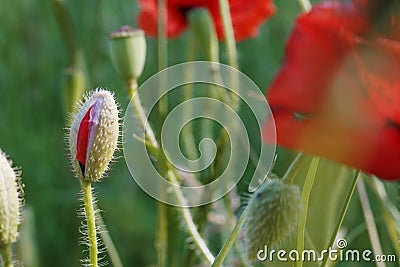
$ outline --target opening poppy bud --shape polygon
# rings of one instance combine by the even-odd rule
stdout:
[[[247,208],[249,208],[245,231],[245,242],[247,257],[249,261],[253,261],[257,259],[257,255],[258,251],[266,246],[272,247],[285,239],[297,226],[300,206],[301,193],[297,185],[289,185],[284,183],[281,179],[275,178],[271,178],[257,189],[251,197]]]
[[[117,145],[119,133],[118,109],[112,93],[106,90],[98,89],[85,96],[85,101],[78,106],[77,111],[72,121],[69,133],[69,140],[70,156],[74,171],[77,177],[84,180],[95,182],[101,179],[109,164],[112,158]]]
[[[140,29],[135,29],[129,26],[123,26],[117,30],[110,33],[109,37],[111,40],[111,54],[114,65],[117,71],[124,81],[137,80],[140,76],[143,70],[144,65],[146,57],[146,44],[145,40],[144,31]]]
[[[18,227],[21,221],[20,215],[23,204],[22,197],[23,194],[22,187],[19,176],[19,172],[18,172],[13,169],[10,161],[8,161],[6,156],[0,149],[0,247],[12,244],[17,240],[18,236]]]
[[[217,34],[215,30],[215,26],[209,11],[203,8],[197,8],[190,11],[189,19],[191,28],[198,43],[200,48],[201,48],[208,60],[219,62],[219,51]]]

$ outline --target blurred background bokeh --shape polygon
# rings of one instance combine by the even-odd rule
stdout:
[[[70,169],[65,142],[65,130],[67,118],[63,96],[66,69],[70,64],[64,43],[54,16],[51,0],[26,1],[14,1],[0,0],[0,147],[14,162],[15,166],[21,166],[26,199],[26,219],[22,228],[22,238],[16,252],[17,257],[24,253],[33,258],[30,266],[56,266],[63,267],[80,266],[79,260],[83,257],[82,250],[86,248],[79,244],[80,234],[78,230],[82,220],[76,215],[80,205],[79,184]],[[98,203],[107,226],[114,240],[125,266],[150,266],[156,262],[154,243],[154,231],[156,223],[156,202],[139,188],[130,176],[122,156],[122,151],[118,151],[119,159],[113,164],[108,178],[95,185]],[[137,2],[133,0],[107,1],[103,0],[91,1],[67,0],[65,4],[72,20],[78,43],[82,49],[89,77],[86,90],[104,86],[114,91],[121,109],[125,110],[128,100],[123,84],[113,67],[109,53],[109,41],[106,34],[126,24],[137,27],[136,17],[138,12]],[[285,42],[294,20],[300,9],[294,1],[276,1],[277,13],[260,28],[260,34],[255,38],[238,43],[240,69],[253,80],[264,91],[281,64]],[[352,246],[363,248],[370,247],[358,200],[355,195],[345,222],[350,229],[359,227],[360,233],[353,241]],[[185,61],[184,51],[190,31],[168,42],[169,66]],[[148,49],[146,65],[140,83],[157,71],[157,44],[155,39],[147,38]],[[293,154],[280,151],[276,168],[277,174],[282,174],[292,158]],[[387,234],[383,229],[381,235],[385,253],[393,253]],[[366,263],[343,263],[343,266],[374,266]],[[226,55],[221,42],[221,61],[226,63]],[[377,218],[379,229],[385,228]],[[196,59],[203,59],[199,52]],[[395,188],[391,186],[391,193],[395,193]],[[245,191],[246,187],[241,185],[241,191]],[[184,233],[178,238],[185,239]]]

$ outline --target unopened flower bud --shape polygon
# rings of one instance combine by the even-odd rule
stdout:
[[[113,62],[119,74],[125,82],[126,81],[137,80],[140,76],[143,70],[144,65],[146,57],[146,44],[145,40],[144,31],[140,29],[135,29],[129,26],[123,26],[117,30],[110,33],[109,37],[111,40],[111,54]]]
[[[112,93],[106,90],[98,89],[86,95],[84,102],[80,104],[73,118],[69,132],[69,143],[71,162],[76,176],[81,179],[93,182],[100,180],[107,169],[112,158],[117,145],[119,133],[118,109]]]
[[[264,184],[259,187],[251,197],[247,208],[249,208],[247,222],[245,230],[245,242],[248,261],[252,261],[256,260],[258,251],[266,246],[270,247],[275,245],[286,238],[297,226],[300,207],[301,194],[297,185],[289,185],[284,183],[281,179],[271,178]]]
[[[20,215],[22,207],[22,193],[23,195],[22,187],[20,182],[19,173],[12,168],[11,162],[7,160],[6,156],[0,149],[0,247],[14,243],[18,237],[18,227],[21,221],[20,219]]]

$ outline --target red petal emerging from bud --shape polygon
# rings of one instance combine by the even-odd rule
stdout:
[[[76,158],[79,162],[81,164],[81,168],[83,168],[82,173],[84,173],[84,166],[86,165],[86,161],[87,149],[89,138],[89,133],[90,127],[89,129],[90,119],[90,114],[93,106],[89,108],[89,109],[82,120],[79,127],[77,141],[77,147]]]
[[[104,173],[107,169],[117,145],[119,133],[118,112],[117,106],[112,94],[107,90],[99,89],[85,96],[85,100],[78,108],[78,112],[74,115],[69,132],[69,144],[71,160],[75,173],[78,178],[95,182],[101,179]]]

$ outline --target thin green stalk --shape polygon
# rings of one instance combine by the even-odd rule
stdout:
[[[312,160],[309,169],[304,183],[301,197],[301,201],[302,209],[299,216],[299,220],[297,232],[296,246],[296,250],[301,254],[304,249],[306,223],[308,208],[308,203],[310,195],[313,185],[317,170],[320,158],[315,156]],[[295,264],[296,267],[301,267],[303,263],[302,261],[296,261]]]
[[[215,259],[216,260],[212,263],[211,267],[218,267],[222,266],[223,263],[228,254],[230,249],[235,242],[237,238],[241,228],[242,228],[245,222],[248,215],[248,208],[245,208],[243,212],[237,222],[235,226],[231,232],[228,238],[225,242],[222,248]]]
[[[70,81],[66,85],[70,88],[65,88],[65,94],[66,110],[70,112],[73,111],[73,106],[81,97],[85,89],[88,79],[86,71],[84,54],[78,42],[74,28],[72,19],[69,14],[64,1],[60,0],[50,0],[53,12],[67,53],[69,62],[66,71],[67,81]]]
[[[123,267],[123,265],[118,252],[108,231],[100,214],[99,215],[95,216],[96,222],[96,223],[100,228],[101,226],[101,230],[99,233],[105,247],[106,247],[112,266],[117,267]],[[94,204],[94,209],[96,210],[97,209],[96,204]]]
[[[365,184],[362,178],[360,180],[359,178],[357,185],[361,204],[365,220],[367,226],[367,230],[369,235],[374,255],[383,255],[383,253],[376,225],[371,207],[366,189]],[[377,261],[374,263],[379,267],[383,267],[387,265],[383,262]]]
[[[167,208],[164,203],[158,203],[157,208],[157,225],[155,246],[157,251],[158,259],[157,263],[159,267],[163,267],[166,266],[167,248],[168,233]],[[149,123],[148,122],[139,96],[135,96],[136,92],[137,94],[138,85],[136,80],[132,80],[127,83],[127,88],[129,97],[132,102],[132,106],[140,122],[145,128],[145,138],[151,143],[154,148],[158,149],[159,146],[154,133]]]
[[[233,26],[231,17],[229,4],[228,0],[219,0],[219,6],[223,24],[224,34],[226,42],[227,51],[228,57],[228,62],[230,66],[236,69],[238,68],[237,50],[236,45]],[[239,98],[233,91],[231,94],[231,105],[234,110],[238,112],[240,101],[239,103]],[[234,91],[238,91],[238,78],[236,72],[232,72],[231,85]]]
[[[304,12],[309,12],[307,11],[311,10],[312,6],[310,1],[308,0],[298,0],[298,2],[300,6]]]
[[[202,254],[209,263],[211,263],[214,261],[214,257],[206,244],[204,240],[200,235],[194,222],[190,212],[188,208],[183,207],[178,209],[180,211],[186,226],[189,233],[193,239],[193,241],[202,253]],[[180,189],[176,187],[173,187],[175,195],[178,201],[182,206],[186,206],[186,200],[182,193]],[[167,175],[171,183],[178,184],[178,179],[175,170],[168,168]]]
[[[157,266],[162,267],[166,266],[167,258],[168,231],[167,208],[167,206],[163,203],[158,201],[157,206],[157,218],[156,235],[155,248],[156,246],[158,260],[157,261]]]
[[[348,192],[339,216],[339,218],[333,231],[329,242],[327,247],[333,247],[335,241],[338,233],[343,221],[345,216],[352,197],[357,184],[357,181],[361,172],[358,169],[353,176],[353,180]],[[322,267],[326,266],[326,265],[328,261],[328,257],[325,257],[321,265]]]
[[[400,259],[400,242],[399,244],[400,236],[400,214],[394,203],[392,201],[388,196],[384,184],[380,180],[375,177],[370,177],[366,181],[375,194],[383,211],[384,222],[386,225],[387,230],[391,239],[397,255]]]
[[[150,142],[154,147],[158,148],[159,146],[156,139],[155,135],[150,125],[147,121],[147,120],[143,107],[141,103],[140,97],[136,96],[136,97],[133,96],[137,93],[138,85],[136,80],[131,80],[131,81],[127,83],[127,86],[128,94],[131,100],[133,100],[132,105],[136,114],[137,115],[140,122],[145,128],[146,139],[147,138],[148,138]]]
[[[12,245],[8,244],[0,247],[0,252],[2,259],[4,267],[13,267],[12,259],[11,246]]]
[[[91,77],[93,77],[94,82],[97,83],[96,74],[98,73],[97,68],[100,56],[100,46],[102,43],[103,33],[104,31],[102,27],[103,25],[102,11],[103,7],[103,2],[105,2],[101,0],[92,2],[94,3],[92,15],[93,16],[92,21],[91,47],[91,55],[89,71],[91,71]]]
[[[159,257],[158,265],[162,267],[166,265],[168,237],[168,213],[167,206],[163,203],[159,203],[157,207],[157,228],[156,235],[157,233],[156,241]],[[167,19],[166,0],[157,0],[158,10],[157,8],[158,16],[158,69],[159,71],[167,67],[168,61],[167,41],[166,30]],[[166,94],[159,101],[159,125],[162,125],[165,117],[168,111],[168,99]],[[151,131],[151,127],[147,124],[146,130],[153,144],[158,147],[158,145],[153,132]],[[161,152],[156,159],[161,163],[165,158]],[[160,164],[159,169],[160,173],[165,173],[165,164]],[[161,81],[159,90],[162,92],[162,86],[166,85],[168,81]],[[137,96],[138,106],[141,107],[140,100]],[[140,113],[144,109],[139,108],[138,112]]]
[[[191,214],[188,208],[179,208],[178,210],[181,214],[189,234],[193,239],[194,243],[200,251],[204,257],[209,263],[213,262],[214,257],[207,246],[205,242],[199,233],[197,228],[194,222]],[[144,111],[143,107],[141,103],[139,95],[138,95],[133,98],[132,103],[134,110],[138,117],[141,124],[145,127],[145,131],[146,137],[154,148],[159,148],[159,144],[155,138],[154,133],[151,127],[147,122]],[[172,184],[179,184],[178,176],[173,168],[167,164],[165,164],[167,177]],[[180,206],[186,206],[186,200],[183,195],[180,189],[174,186],[174,193],[177,199]],[[134,84],[127,88],[131,98],[131,99],[136,92],[135,85],[137,83],[130,83]],[[161,159],[165,160],[165,156]]]
[[[78,43],[73,26],[72,20],[69,15],[66,8],[64,1],[58,0],[50,0],[55,18],[58,24],[59,29],[68,53],[70,59],[74,59],[78,50]]]
[[[238,68],[237,54],[236,43],[234,35],[234,30],[232,25],[232,21],[230,13],[229,3],[228,0],[219,0],[219,4],[223,25],[224,34],[226,42],[228,57],[229,65],[234,68]]]
[[[158,44],[158,70],[161,70],[167,67],[168,62],[168,58],[166,28],[167,17],[166,16],[167,12],[166,11],[166,5],[165,0],[157,0],[158,6]],[[165,96],[159,100],[159,111],[161,119],[163,120],[168,110],[168,103],[167,96]],[[165,83],[161,83],[161,87],[162,85]]]
[[[90,267],[98,267],[98,249],[96,227],[96,223],[94,207],[94,200],[92,195],[92,191],[91,182],[87,181],[82,181],[81,183],[83,194],[84,207],[87,226],[88,236],[89,255]]]
[[[285,183],[288,184],[292,184],[294,180],[299,172],[304,163],[307,159],[308,157],[305,155],[301,153],[299,153],[295,158],[287,170],[282,178]]]
[[[193,134],[192,130],[193,128],[189,122],[182,130],[182,135],[184,136],[183,141],[187,154],[195,159],[199,158],[198,157],[198,152]],[[189,41],[187,57],[187,61],[194,61],[195,57],[196,44],[194,36],[191,36]],[[188,83],[185,87],[183,98],[184,101],[190,100],[193,96],[193,85]],[[192,105],[185,105],[185,116],[192,116]],[[193,74],[186,70],[185,74],[188,78],[185,80],[190,80]],[[185,117],[185,121],[189,117]],[[192,167],[197,167],[196,165]]]

